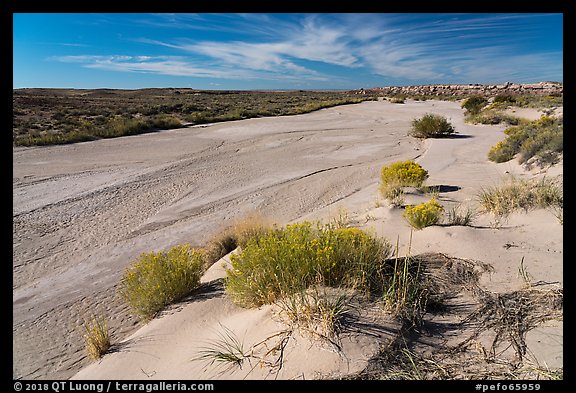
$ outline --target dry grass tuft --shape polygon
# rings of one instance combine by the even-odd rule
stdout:
[[[545,177],[539,180],[527,180],[511,177],[502,185],[482,189],[478,196],[481,209],[485,212],[491,213],[494,215],[497,225],[502,219],[506,219],[512,212],[519,210],[523,210],[527,212],[532,209],[538,208],[563,207],[563,192],[562,187],[553,180]]]
[[[525,339],[527,332],[533,329],[545,321],[562,318],[563,312],[563,289],[540,290],[533,288],[525,288],[514,292],[501,294],[485,292],[481,298],[481,307],[466,318],[463,323],[471,323],[477,326],[476,333],[460,344],[462,346],[477,338],[480,334],[488,330],[495,331],[495,336],[488,352],[490,359],[494,359],[498,356],[497,351],[499,344],[506,340],[513,346],[518,361],[522,361],[527,353],[527,348]]]
[[[109,332],[106,320],[104,316],[97,316],[92,314],[90,318],[85,318],[83,326],[84,330],[83,339],[84,337],[85,347],[89,357],[94,360],[98,360],[107,352],[111,345]]]

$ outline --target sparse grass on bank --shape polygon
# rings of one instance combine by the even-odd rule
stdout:
[[[512,116],[495,109],[485,109],[478,113],[467,115],[465,119],[466,122],[474,124],[482,124],[493,125],[502,123],[506,123],[510,125],[516,125],[521,124],[524,120],[514,116]]]
[[[563,205],[563,192],[562,187],[552,180],[544,177],[540,180],[523,180],[512,177],[502,185],[498,186],[489,187],[482,189],[478,196],[481,208],[485,212],[493,214],[497,223],[506,218],[514,211],[522,210],[527,211],[537,208],[561,208]]]
[[[154,315],[168,305],[183,298],[199,286],[204,266],[204,256],[201,250],[194,249],[186,244],[176,246],[166,252],[159,252],[143,253],[138,260],[134,261],[124,274],[119,287],[119,294],[127,303],[135,314],[145,320],[153,319]]]
[[[273,225],[270,221],[265,219],[257,214],[250,214],[237,220],[229,227],[227,227],[216,233],[209,239],[204,249],[204,255],[206,266],[208,267],[238,247],[242,248],[245,247],[249,240],[262,235],[272,229]]]
[[[563,151],[563,119],[544,116],[539,119],[516,126],[507,128],[504,132],[508,137],[492,147],[488,153],[488,158],[492,161],[499,163],[508,161],[517,156],[520,163],[528,165],[534,163],[542,166],[556,163],[560,155]]]
[[[123,136],[134,135],[166,129],[172,129],[182,127],[182,121],[173,115],[156,115],[149,117],[129,118],[118,116],[113,117],[100,124],[84,121],[67,132],[57,132],[51,131],[43,132],[32,132],[26,135],[20,136],[14,141],[15,145],[20,146],[35,146],[62,144],[66,144],[94,140],[104,138],[111,138]]]
[[[474,124],[484,124],[493,125],[502,123],[506,123],[512,126],[523,125],[529,121],[505,113],[505,110],[511,106],[526,108],[545,109],[549,110],[563,105],[563,95],[550,95],[546,96],[534,95],[523,95],[499,94],[494,97],[489,105],[489,97],[475,96],[470,97],[463,102],[462,107],[466,110],[465,115],[465,121]]]

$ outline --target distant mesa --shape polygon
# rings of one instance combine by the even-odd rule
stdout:
[[[377,93],[384,95],[394,95],[398,94],[415,95],[452,96],[486,95],[505,94],[512,94],[516,95],[527,94],[546,95],[563,94],[563,84],[559,82],[546,81],[530,84],[526,84],[507,82],[503,84],[437,84],[425,85],[403,86],[390,86],[355,90],[354,92],[358,94]]]

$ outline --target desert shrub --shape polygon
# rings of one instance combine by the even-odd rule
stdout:
[[[466,113],[471,115],[479,113],[482,109],[489,102],[485,97],[479,95],[475,95],[468,98],[462,103],[461,107],[466,110]]]
[[[516,150],[508,143],[504,140],[500,141],[489,150],[488,155],[488,159],[494,162],[499,163],[506,162],[512,159],[516,153]]]
[[[504,132],[507,136],[504,140],[499,142],[491,148],[488,154],[488,158],[493,161],[498,163],[508,161],[518,154],[519,163],[526,163],[533,158],[538,164],[554,163],[563,149],[563,124],[562,119],[557,119],[545,116],[538,120],[507,128]]]
[[[432,114],[425,114],[422,118],[413,120],[411,130],[409,131],[409,135],[419,138],[426,138],[441,137],[449,135],[455,132],[454,128],[450,122],[443,116]]]
[[[152,117],[150,120],[150,127],[152,128],[165,129],[169,129],[182,127],[182,122],[177,117],[170,115],[163,114]]]
[[[82,130],[73,130],[64,134],[45,134],[35,135],[31,134],[19,136],[13,141],[16,146],[34,146],[57,145],[66,144],[89,141],[97,139],[96,137]]]
[[[258,214],[248,214],[235,221],[232,227],[238,246],[242,248],[246,246],[251,239],[257,238],[269,232],[273,227],[272,223]]]
[[[494,98],[493,103],[498,104],[512,104],[516,102],[516,99],[514,95],[506,93],[499,93],[501,94],[497,94]]]
[[[323,227],[318,223],[305,222],[275,229],[257,238],[251,239],[241,253],[231,256],[232,269],[228,270],[224,286],[235,302],[243,306],[251,307],[271,303],[281,298],[304,290],[312,285],[322,284],[328,286],[342,286],[367,290],[378,282],[378,274],[382,272],[384,262],[391,252],[390,244],[384,239],[378,238],[357,228],[333,228],[328,225]]]
[[[133,135],[138,134],[150,129],[152,127],[148,119],[142,118],[129,118],[120,117],[111,119],[106,127],[106,130],[98,136],[112,137],[128,135]]]
[[[142,253],[139,258],[127,269],[122,278],[119,289],[119,294],[128,304],[134,313],[144,319],[150,319],[167,305],[183,298],[199,285],[204,265],[203,253],[186,244],[176,246],[166,252],[160,252]]]
[[[437,201],[434,197],[430,201],[416,205],[407,205],[405,211],[403,214],[404,219],[415,229],[420,230],[424,228],[435,224],[439,222],[444,210],[442,206]]]
[[[389,101],[392,103],[399,103],[404,104],[407,97],[407,96],[402,94],[398,94],[389,98]]]
[[[485,212],[493,214],[498,222],[503,218],[508,217],[513,211],[520,210],[528,211],[535,208],[562,208],[563,204],[563,188],[551,179],[543,178],[540,180],[523,180],[512,177],[502,185],[490,187],[481,190],[478,196],[481,208]]]
[[[427,171],[422,166],[415,162],[410,160],[406,161],[398,161],[382,168],[380,176],[380,191],[382,196],[387,199],[393,201],[399,198],[403,193],[402,188],[411,186],[414,187],[420,187],[429,176]]]

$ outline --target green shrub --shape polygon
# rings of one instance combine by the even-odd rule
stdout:
[[[435,198],[432,198],[429,202],[416,205],[407,205],[403,216],[408,223],[415,229],[420,230],[424,228],[438,223],[444,210],[442,206],[437,202]]]
[[[476,95],[470,97],[463,102],[461,106],[464,110],[465,109],[467,114],[475,114],[479,113],[482,109],[489,102],[484,96]]]
[[[422,118],[413,120],[411,130],[409,131],[409,135],[419,138],[426,138],[441,137],[449,135],[455,132],[454,128],[445,117],[433,114],[425,114]]]
[[[488,151],[488,159],[494,162],[498,163],[507,162],[513,158],[517,151],[505,140],[500,141]]]
[[[150,119],[150,124],[151,128],[166,129],[170,129],[182,127],[182,122],[177,117],[170,115],[163,114],[155,116]]]
[[[186,244],[173,247],[167,252],[142,253],[137,261],[133,262],[124,274],[119,287],[119,294],[128,304],[134,313],[146,320],[153,318],[156,313],[168,305],[183,298],[199,285],[204,266],[203,253]]]
[[[411,186],[414,187],[420,187],[429,176],[427,171],[422,166],[415,162],[409,160],[407,161],[398,161],[382,168],[380,176],[380,191],[382,196],[387,199],[393,201],[402,195],[402,188]]]
[[[226,290],[237,304],[249,307],[272,303],[279,299],[304,290],[313,285],[340,286],[368,290],[379,283],[378,277],[382,272],[384,262],[391,252],[390,244],[384,239],[377,238],[356,228],[334,228],[330,225],[322,226],[318,223],[305,222],[271,230],[257,238],[252,238],[239,254],[231,256],[232,269],[228,270],[225,282]]]
[[[534,157],[536,162],[540,164],[551,164],[555,162],[560,154],[563,150],[563,126],[562,119],[556,119],[544,116],[538,120],[507,128],[504,132],[507,136],[505,140],[499,142],[491,148],[488,154],[488,158],[492,161],[499,163],[509,161],[517,154],[520,163],[525,163]]]
[[[498,104],[512,104],[516,102],[516,99],[514,95],[506,93],[500,93],[502,94],[497,94],[494,98],[493,103]]]

